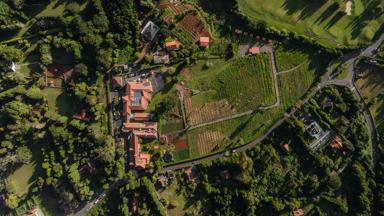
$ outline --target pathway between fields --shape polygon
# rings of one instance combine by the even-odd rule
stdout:
[[[306,61],[290,69],[283,71],[278,72],[278,75],[291,72],[296,70],[302,66],[303,65],[309,63]]]
[[[271,60],[271,65],[273,77],[275,95],[276,97],[276,101],[274,104],[266,106],[261,106],[254,109],[250,110],[244,112],[221,118],[211,121],[195,125],[188,128],[189,130],[199,128],[218,123],[242,117],[253,113],[262,110],[266,110],[274,108],[278,106],[280,106],[281,102],[280,90],[279,89],[277,65],[276,66],[275,54],[272,47],[268,47],[266,51],[270,54]]]

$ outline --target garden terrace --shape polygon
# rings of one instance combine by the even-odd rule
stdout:
[[[184,102],[189,123],[193,125],[216,119],[228,115],[228,112],[233,114],[240,112],[252,110],[258,107],[271,105],[276,102],[276,98],[273,86],[273,79],[270,59],[267,54],[251,57],[238,58],[227,61],[217,60],[201,60],[191,67],[191,72],[190,79],[186,80],[186,88],[193,92],[198,92],[193,96],[189,96],[189,93],[185,93]],[[224,108],[221,114],[216,108],[221,106]]]

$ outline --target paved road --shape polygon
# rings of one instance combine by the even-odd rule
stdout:
[[[355,72],[355,64],[361,57],[369,57],[373,55],[375,50],[377,50],[384,40],[384,32],[377,41],[359,53],[354,53],[350,55],[346,55],[341,58],[348,66],[349,73],[348,77],[342,80],[336,80],[329,78],[332,71],[331,63],[327,70],[328,79],[322,82],[310,92],[307,95],[303,100],[301,100],[298,107],[300,107],[306,103],[320,90],[325,87],[333,85],[345,86],[351,89],[351,90],[361,102],[363,109],[363,113],[365,120],[367,123],[372,142],[373,159],[375,164],[378,152],[377,139],[377,135],[375,126],[372,115],[366,105],[362,96],[354,82]],[[265,134],[261,136],[249,143],[241,146],[229,149],[232,151],[240,152],[248,150],[268,137],[274,130],[280,126],[298,110],[294,107],[289,113],[285,113],[283,118],[274,123]],[[127,182],[121,180],[113,183],[108,191],[100,190],[99,195],[89,202],[82,208],[76,212],[73,216],[83,216],[94,206],[97,201],[101,199],[120,186]],[[194,165],[205,161],[212,160],[225,156],[225,152],[220,152],[215,154],[169,166],[163,168],[162,171],[166,171],[178,169]],[[277,72],[276,67],[273,66],[275,82],[277,80]],[[278,95],[278,103],[280,103],[280,94],[277,88],[276,94]],[[276,66],[274,60],[274,56],[272,57],[273,65]],[[254,111],[248,111],[251,113]],[[276,91],[276,84],[275,89]]]
[[[114,190],[127,183],[127,181],[123,180],[119,180],[115,182],[114,182],[107,191],[102,189],[101,188],[97,194],[97,196],[79,209],[73,214],[68,215],[70,216],[81,216],[86,215],[86,213],[92,209],[95,205]]]
[[[358,52],[343,56],[341,60],[347,64],[349,72],[348,76],[342,80],[336,80],[331,78],[330,76],[332,72],[332,61],[327,70],[328,79],[323,81],[315,88],[310,92],[307,95],[300,103],[298,107],[300,107],[306,103],[320,90],[325,87],[335,85],[348,87],[355,95],[359,99],[363,109],[362,108],[364,118],[367,123],[372,142],[372,154],[373,164],[375,164],[377,157],[378,153],[377,138],[376,128],[374,123],[373,118],[364,100],[354,82],[355,74],[355,64],[360,58],[364,57],[368,57],[373,55],[375,50],[377,50],[384,40],[384,32],[377,41],[359,53]],[[230,151],[241,152],[251,148],[262,141],[266,138],[271,134],[273,130],[280,126],[283,122],[294,114],[298,110],[294,109],[289,113],[285,113],[284,118],[280,119],[274,124],[271,127],[265,134],[251,142],[242,146],[231,148]],[[163,168],[163,171],[166,171],[178,169],[194,165],[205,161],[212,160],[225,156],[225,151],[223,151],[215,154],[200,158],[168,166]],[[275,79],[278,72],[274,73]],[[245,113],[251,114],[252,110]],[[237,114],[242,116],[243,114]]]

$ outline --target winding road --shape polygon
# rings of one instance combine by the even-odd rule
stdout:
[[[358,60],[364,57],[370,57],[374,55],[374,53],[384,41],[384,32],[376,42],[366,48],[359,53],[354,53],[343,56],[340,58],[348,67],[349,74],[344,80],[337,80],[330,77],[332,70],[332,63],[328,66],[326,75],[328,75],[326,79],[321,82],[314,88],[300,101],[297,107],[300,107],[305,104],[319,91],[325,87],[335,85],[348,87],[360,101],[364,118],[367,124],[371,139],[373,166],[376,163],[378,154],[377,137],[376,129],[373,118],[359,90],[355,85],[354,81],[355,75],[355,65]],[[284,117],[273,124],[266,133],[247,144],[229,149],[230,151],[243,152],[253,147],[268,137],[274,130],[280,126],[298,110],[294,108],[289,112],[284,114]],[[123,180],[115,181],[108,190],[101,189],[95,198],[76,211],[76,213],[70,215],[72,216],[83,216],[104,197],[120,186],[127,182]],[[182,162],[164,167],[161,171],[169,171],[191,166],[207,161],[225,157],[225,151],[205,156],[200,158]],[[272,106],[278,106],[280,103],[280,94],[277,86],[275,83],[275,89],[277,97],[277,104],[271,105]],[[276,64],[273,57],[273,71],[275,82],[277,84],[277,74]],[[251,114],[254,110],[242,113],[236,115],[241,115]],[[235,115],[236,116],[230,116],[226,118],[230,119],[240,117]],[[210,122],[206,124],[213,124]]]
[[[340,60],[346,64],[347,64],[349,73],[345,79],[341,80],[336,80],[330,77],[332,70],[332,63],[328,66],[326,74],[328,78],[324,80],[301,100],[298,107],[303,105],[319,91],[325,87],[335,85],[348,87],[360,101],[364,118],[367,124],[369,133],[371,138],[372,150],[372,155],[373,165],[375,165],[378,157],[377,133],[373,118],[359,90],[355,85],[354,80],[356,71],[355,70],[355,65],[358,60],[364,57],[371,57],[384,41],[384,32],[377,41],[358,53],[354,53],[340,57]],[[295,107],[291,112],[285,113],[283,118],[274,123],[266,133],[253,141],[247,144],[229,149],[231,151],[241,152],[249,149],[261,142],[271,134],[273,130],[274,130],[284,123],[284,121],[292,116],[297,110]],[[164,167],[162,171],[168,171],[196,165],[205,161],[212,160],[225,156],[225,150],[217,153],[205,156],[200,158],[171,165]],[[277,71],[275,66],[274,73],[275,80],[277,77]],[[251,115],[252,111],[245,112]],[[226,118],[231,119],[237,115]],[[241,113],[240,116],[244,115],[245,113]],[[204,124],[208,125],[209,123]]]

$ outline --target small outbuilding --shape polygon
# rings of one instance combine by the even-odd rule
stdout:
[[[254,46],[252,47],[247,51],[252,55],[256,55],[260,54],[260,47],[256,46]]]
[[[179,50],[181,45],[181,43],[179,41],[175,40],[171,41],[167,42],[166,41],[165,46],[168,51],[172,51]]]
[[[209,48],[210,44],[210,38],[208,37],[200,37],[199,43],[200,41],[200,46],[204,48]]]

